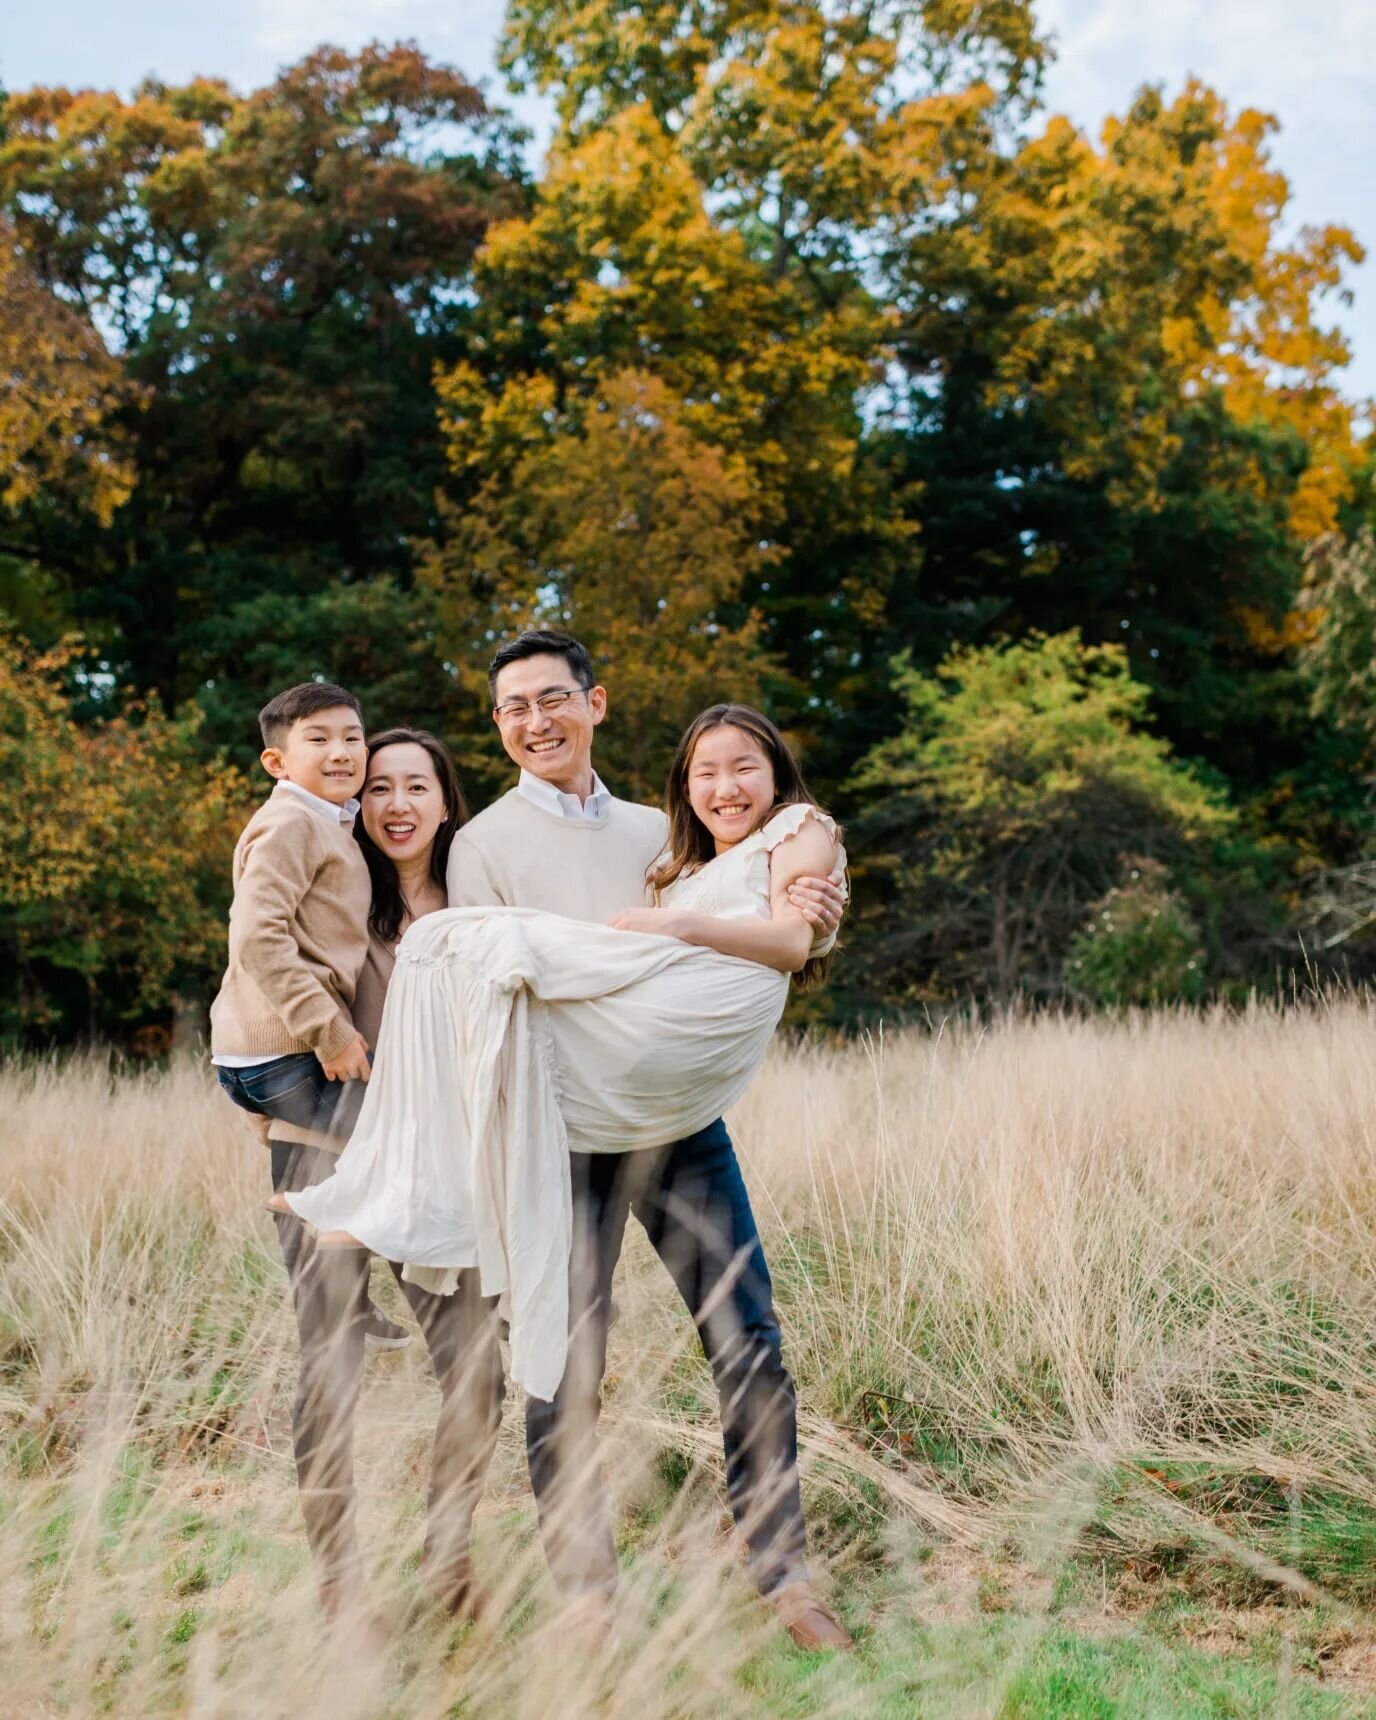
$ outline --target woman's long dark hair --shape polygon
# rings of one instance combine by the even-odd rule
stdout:
[[[694,719],[680,740],[669,773],[666,794],[669,834],[667,852],[647,872],[648,882],[657,897],[686,872],[692,872],[716,856],[714,839],[692,808],[687,787],[693,753],[703,734],[727,726],[739,729],[755,740],[769,761],[774,774],[775,797],[768,816],[783,807],[797,803],[821,808],[803,780],[799,766],[778,728],[764,714],[747,705],[726,703],[707,708]],[[802,990],[821,983],[830,969],[831,955],[810,958],[793,980]]]
[[[431,759],[446,812],[434,839],[429,874],[441,886],[445,886],[448,855],[456,832],[470,817],[454,762],[445,744],[429,731],[400,727],[381,732],[368,740],[368,767],[380,751],[394,745],[410,743],[421,747]],[[355,823],[355,833],[368,867],[372,887],[369,927],[388,944],[398,937],[407,911],[394,861],[382,852],[367,833],[361,814]]]

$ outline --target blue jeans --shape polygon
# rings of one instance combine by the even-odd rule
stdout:
[[[250,1113],[322,1133],[347,1137],[352,1130],[367,1087],[362,1081],[342,1082],[326,1077],[318,1058],[312,1053],[298,1053],[272,1058],[250,1066],[238,1068],[216,1065],[216,1074],[220,1087],[236,1105]]]
[[[597,1455],[596,1429],[606,1354],[612,1279],[630,1212],[641,1222],[696,1323],[719,1395],[729,1503],[749,1550],[751,1575],[762,1592],[806,1576],[805,1536],[797,1469],[796,1398],[783,1358],[770,1278],[748,1196],[727,1130],[721,1121],[666,1148],[622,1154],[571,1154],[574,1222],[570,1293],[570,1349],[564,1380],[552,1402],[526,1399],[528,1464],[547,1556],[555,1580],[567,1591],[614,1589],[617,1569],[610,1515]]]

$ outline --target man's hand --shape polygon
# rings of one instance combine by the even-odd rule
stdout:
[[[692,916],[669,908],[645,907],[632,907],[621,912],[610,923],[613,929],[660,935],[690,941],[689,933]]]
[[[845,887],[844,872],[834,873],[828,879],[803,877],[795,881],[788,889],[788,900],[825,939],[833,936],[840,925],[848,897]]]
[[[324,1074],[329,1080],[346,1081],[352,1079],[367,1081],[370,1075],[371,1067],[368,1057],[368,1045],[362,1034],[356,1032],[353,1041],[331,1060],[319,1059]]]

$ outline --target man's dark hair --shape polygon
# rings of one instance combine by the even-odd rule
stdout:
[[[324,710],[344,707],[352,710],[363,725],[363,714],[361,704],[355,695],[335,684],[311,681],[294,686],[274,696],[259,712],[259,723],[264,747],[280,747],[285,741],[291,728],[295,723]]]
[[[500,646],[492,659],[488,673],[489,694],[495,705],[497,679],[502,669],[513,663],[538,655],[558,655],[563,657],[576,684],[586,690],[596,685],[596,675],[590,654],[582,643],[571,635],[561,631],[546,629],[532,629],[523,632]]]

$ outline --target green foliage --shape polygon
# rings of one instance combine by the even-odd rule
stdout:
[[[96,92],[35,89],[8,97],[0,153],[0,203],[47,284],[115,330],[128,377],[141,386],[144,410],[125,416],[137,476],[132,498],[104,533],[91,530],[52,492],[22,511],[4,546],[64,581],[68,616],[135,690],[156,690],[169,711],[214,685],[205,742],[254,751],[252,716],[267,689],[241,678],[239,648],[275,600],[297,612],[287,639],[330,641],[285,678],[302,679],[329,650],[329,668],[368,695],[371,650],[340,636],[333,612],[342,589],[389,579],[400,594],[411,585],[410,538],[432,532],[443,459],[431,380],[434,364],[457,355],[468,269],[491,216],[520,207],[514,140],[465,77],[405,46],[350,54],[322,47],[246,98],[208,79],[177,88],[148,81],[128,100]],[[402,625],[424,625],[416,607]]]
[[[903,709],[903,728],[865,757],[851,785],[869,807],[861,826],[870,836],[869,865],[889,880],[888,899],[870,915],[870,965],[877,981],[896,1002],[968,989],[1007,998],[1020,988],[1055,991],[1070,931],[1115,873],[1121,853],[1173,847],[1225,829],[1230,819],[1217,793],[1173,758],[1165,742],[1144,732],[1149,692],[1131,677],[1121,648],[1087,646],[1072,633],[952,652],[929,678],[902,657],[895,665],[894,691]]]
[[[1306,565],[1307,576],[1302,596],[1308,629],[1299,660],[1311,684],[1314,708],[1344,728],[1355,730],[1362,738],[1369,761],[1376,755],[1376,532],[1365,524],[1350,542],[1330,533],[1312,546]]]
[[[0,768],[25,816],[0,824],[0,972],[0,1036],[37,1042],[81,1036],[128,1037],[142,1027],[154,1029],[144,1048],[165,1046],[167,1015],[180,1007],[198,1009],[222,969],[232,847],[250,797],[240,773],[200,754],[196,717],[172,722],[154,705],[89,729],[73,722],[60,679],[72,656],[37,657],[0,631]]]
[[[849,819],[859,892],[842,983],[853,1007],[1063,988],[1066,950],[1125,853],[1166,854],[1217,983],[1242,989],[1296,963],[1300,926],[1320,961],[1359,975],[1370,958],[1372,811],[1363,786],[1375,720],[1369,452],[1337,383],[1348,350],[1324,310],[1362,249],[1341,225],[1289,232],[1269,119],[1192,80],[1174,95],[1148,84],[1094,135],[1038,108],[1048,50],[1031,1],[510,0],[500,55],[513,80],[551,95],[560,123],[538,181],[529,183],[519,134],[463,74],[406,45],[317,50],[247,94],[211,76],[117,93],[37,87],[0,96],[0,368],[17,382],[0,406],[0,616],[42,652],[80,633],[67,673],[71,715],[100,732],[126,707],[135,729],[167,720],[191,758],[253,764],[255,709],[280,684],[319,674],[355,687],[373,723],[419,721],[449,736],[479,801],[509,778],[484,708],[483,669],[495,641],[534,618],[573,625],[601,655],[613,713],[599,743],[613,787],[654,797],[674,733],[701,702],[758,697],[800,743],[813,785]],[[1154,988],[1123,947],[1095,995]],[[1046,654],[1074,634],[1077,668]],[[73,931],[67,972],[91,967]]]
[[[1090,908],[1088,923],[1070,943],[1064,970],[1065,982],[1075,993],[1098,1005],[1145,1007],[1199,999],[1205,992],[1203,953],[1198,930],[1187,907],[1167,885],[1164,866],[1137,855],[1124,863],[1123,880]]]

